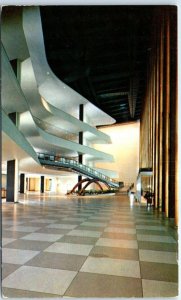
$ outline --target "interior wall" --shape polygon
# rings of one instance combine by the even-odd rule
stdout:
[[[29,178],[29,191],[37,191],[35,192],[40,191],[40,178]]]
[[[1,177],[1,184],[2,188],[6,188],[7,175],[6,174],[2,174]]]
[[[110,126],[108,127],[101,127],[98,129],[109,135],[113,144],[106,144],[96,145],[96,149],[110,153],[114,156],[115,162],[111,163],[105,162],[97,162],[94,167],[117,171],[120,176],[116,180],[122,181],[126,184],[135,183],[136,185],[136,181],[139,169],[139,140],[140,122],[134,122],[132,123],[128,123]]]
[[[74,175],[72,176],[65,176],[57,177],[56,180],[56,191],[57,193],[61,193],[65,194],[73,188],[74,186],[78,181],[78,176]]]

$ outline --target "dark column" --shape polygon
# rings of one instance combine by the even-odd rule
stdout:
[[[165,92],[166,90],[165,99],[165,113],[164,111],[165,117],[165,143],[164,147],[165,155],[165,185],[164,187],[165,191],[164,195],[165,201],[165,213],[167,218],[169,215],[169,195],[170,197],[169,188],[169,174],[170,168],[169,164],[170,156],[170,21],[168,15],[166,17],[166,46],[166,64],[165,71],[166,79],[166,83]]]
[[[7,188],[6,201],[9,202],[17,202],[18,186],[18,165],[16,160],[12,160],[7,162]]]
[[[25,174],[21,173],[20,176],[20,193],[25,193]]]
[[[45,178],[44,176],[41,176],[40,188],[40,192],[43,193],[44,193],[44,190]]]
[[[79,107],[79,120],[83,121],[84,117],[84,108],[82,103]],[[79,144],[82,145],[83,145],[83,132],[79,132]],[[81,154],[79,154],[78,158],[78,162],[82,164],[83,162],[83,155]],[[80,175],[78,175],[78,181],[81,181],[82,180],[82,176]],[[79,185],[78,187],[78,191],[80,192],[82,188],[82,185]]]
[[[171,28],[170,28],[172,33],[170,36],[170,45],[171,43],[170,52],[170,107],[170,147],[169,176],[169,193],[170,191],[169,201],[168,206],[169,204],[169,217],[172,218],[176,217],[176,222],[175,222],[177,225],[177,200],[178,202],[177,193],[177,178],[176,167],[178,163],[177,158],[177,138],[178,140],[177,134],[178,130],[177,125],[177,110],[178,112],[177,105],[177,87],[175,83],[177,83],[177,54],[176,56],[177,50],[177,17],[176,12],[174,13],[175,17],[170,24]]]
[[[11,112],[13,113],[8,114],[9,117],[14,124],[18,127],[19,125],[19,113],[15,112]]]

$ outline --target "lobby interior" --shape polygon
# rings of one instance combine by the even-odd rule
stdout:
[[[1,111],[2,121],[1,193],[2,203],[2,265],[1,272],[2,284],[1,293],[4,298],[67,298],[71,297],[120,298],[173,297],[178,296],[178,228],[179,224],[178,147],[178,115],[177,6],[105,6],[7,6],[2,9],[1,47],[2,101]],[[146,192],[151,196],[147,199]]]

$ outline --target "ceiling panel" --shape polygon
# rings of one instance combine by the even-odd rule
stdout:
[[[152,34],[152,19],[156,6],[101,6],[41,6],[41,12],[42,22],[47,58],[51,68],[59,78],[115,119],[117,123],[127,122],[139,119],[144,98],[147,74],[147,64],[150,53],[150,49]],[[131,106],[135,107],[135,111],[130,113],[129,102]],[[119,103],[124,105],[124,109],[120,109]]]

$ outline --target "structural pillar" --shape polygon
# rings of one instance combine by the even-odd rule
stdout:
[[[169,17],[167,14],[166,23],[166,88],[165,107],[165,150],[165,199],[165,212],[167,218],[169,215],[169,163],[170,155],[169,157],[170,147],[170,26]]]
[[[84,120],[84,107],[82,103],[79,107],[79,120],[82,121]],[[83,145],[83,132],[79,132],[79,144],[82,145]],[[83,155],[81,154],[79,154],[78,158],[78,162],[82,164],[83,162]],[[78,187],[78,188],[79,193],[82,189],[82,185],[81,183]],[[79,183],[82,179],[82,176],[80,175],[78,175],[78,181]]]
[[[45,176],[41,176],[40,181],[40,192],[43,193],[44,193],[45,187]]]
[[[177,53],[177,16],[175,16],[174,21],[170,21],[170,33],[171,31],[170,38],[170,140],[169,163],[169,215],[170,219],[175,217],[176,225],[177,223],[177,199],[178,201],[177,194],[177,163],[178,165],[177,156],[177,140],[178,136],[177,135],[178,131],[177,124],[178,117],[177,116],[178,112],[177,111],[177,104],[178,100],[177,95],[177,55],[174,56],[175,53]],[[171,16],[169,13],[169,19]]]
[[[163,95],[164,77],[163,73],[164,61],[164,23],[162,18],[162,23],[159,38],[160,42],[159,57],[159,188],[159,201],[160,207],[162,207],[163,199]]]
[[[24,194],[26,189],[25,186],[25,174],[21,173],[20,176],[20,193],[23,193]]]
[[[7,188],[6,201],[9,202],[14,202],[14,203],[18,202],[18,161],[16,160],[9,160],[11,161],[7,161]]]

